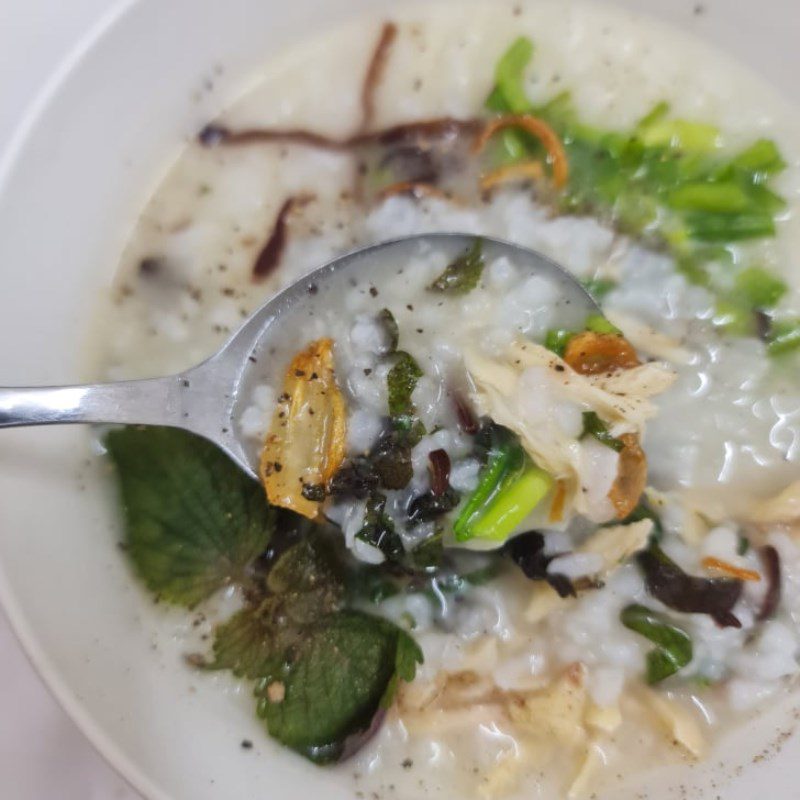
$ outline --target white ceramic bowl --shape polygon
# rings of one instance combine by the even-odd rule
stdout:
[[[141,0],[120,6],[91,34],[40,95],[0,166],[0,375],[3,383],[62,383],[80,378],[93,293],[108,283],[135,214],[184,140],[236,95],[274,50],[358,13],[387,14],[398,0]],[[270,743],[255,719],[248,689],[233,693],[214,678],[193,676],[182,666],[178,644],[162,637],[155,651],[150,638],[152,607],[132,579],[116,547],[116,517],[95,461],[88,460],[85,430],[3,431],[0,451],[0,595],[27,650],[55,694],[96,746],[146,797],[173,800],[270,797],[286,800],[319,794],[329,799],[353,797],[348,769],[319,770]],[[796,100],[800,99],[796,37],[800,22],[797,0],[761,0],[757,4],[719,0],[627,0],[623,5],[660,16],[727,49]],[[650,800],[675,797],[675,787],[686,786],[686,796],[742,800],[764,791],[777,800],[799,796],[792,766],[800,753],[800,742],[789,740],[780,754],[751,766],[752,757],[792,728],[795,704],[787,704],[730,737],[703,768],[651,772],[616,798],[635,797],[644,788]],[[225,66],[211,93],[197,93],[216,63]],[[182,611],[162,623],[176,626],[187,618]],[[242,751],[242,738],[254,740],[255,750]]]

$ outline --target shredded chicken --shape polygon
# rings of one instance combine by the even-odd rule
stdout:
[[[748,521],[760,525],[776,525],[797,523],[800,519],[800,481],[795,481],[788,486],[775,496],[756,504],[746,516]]]
[[[662,692],[658,692],[644,686],[640,686],[636,690],[633,697],[640,702],[646,711],[665,727],[671,740],[682,746],[690,755],[697,759],[701,759],[705,754],[707,746],[705,737],[695,716],[677,701]]]
[[[525,384],[526,372],[534,367],[546,371],[548,389],[554,394],[554,400],[596,412],[616,438],[630,433],[633,438],[622,439],[626,449],[619,463],[618,479],[608,496],[614,506],[602,522],[614,515],[623,519],[639,499],[646,480],[646,463],[637,442],[646,421],[657,412],[651,398],[669,387],[675,378],[675,373],[663,365],[650,363],[600,374],[580,375],[557,355],[538,344],[517,340],[500,360],[487,357],[476,347],[465,347],[465,364],[474,385],[472,400],[481,413],[487,414],[496,422],[514,431],[535,463],[563,484],[564,497],[559,497],[559,517],[571,510],[596,518],[591,512],[588,498],[583,491],[581,445],[574,433],[566,431],[555,422],[544,424],[529,413],[530,393]]]
[[[605,317],[615,326],[621,330],[623,335],[638,351],[673,364],[688,364],[693,355],[678,342],[623,312],[612,310],[604,310]]]
[[[652,520],[644,519],[625,525],[619,525],[602,528],[576,549],[575,553],[591,553],[601,556],[603,564],[601,569],[593,578],[603,580],[633,555],[646,547],[653,525]],[[549,584],[537,581],[532,587],[530,600],[524,616],[530,622],[537,622],[556,610],[571,602],[573,598],[561,598]]]

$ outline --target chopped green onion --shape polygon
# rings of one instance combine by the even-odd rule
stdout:
[[[697,152],[704,153],[714,151],[722,145],[720,130],[715,126],[681,119],[667,120],[662,119],[655,122],[650,125],[640,133],[641,140],[646,147],[667,147],[685,152]]]
[[[748,196],[740,186],[732,181],[722,183],[690,183],[677,187],[668,195],[667,202],[673,208],[683,210],[712,212],[725,214],[741,212],[748,208],[749,202]]]
[[[519,473],[523,466],[525,456],[520,444],[510,432],[505,432],[501,441],[490,450],[487,463],[483,470],[478,486],[466,502],[454,524],[454,532],[458,541],[472,537],[468,530],[471,522],[490,501],[510,474]]]
[[[495,443],[489,453],[489,457],[477,487],[462,509],[453,526],[455,537],[459,542],[478,537],[503,541],[514,529],[546,495],[552,485],[552,479],[546,472],[532,465],[515,435],[503,428],[497,428]]]
[[[661,101],[654,106],[636,125],[636,131],[642,131],[647,130],[657,123],[662,121],[668,114],[670,110],[670,105],[665,101]]]
[[[762,176],[767,176],[779,173],[786,167],[786,163],[783,159],[779,150],[774,141],[766,139],[760,139],[731,160],[730,165],[736,169]]]
[[[530,464],[522,473],[507,484],[493,498],[486,508],[470,526],[470,538],[478,538],[504,542],[524,519],[537,506],[550,490],[554,481],[547,472]]]
[[[575,335],[575,331],[563,329],[552,329],[547,332],[545,340],[545,347],[563,358],[566,347],[570,339]]]
[[[733,292],[733,296],[753,308],[766,309],[774,308],[779,302],[788,290],[787,285],[779,278],[762,268],[758,267],[751,267],[743,270],[736,276]]]
[[[755,211],[749,211],[738,214],[726,214],[698,212],[690,212],[685,215],[685,220],[690,236],[698,240],[708,242],[732,242],[775,235],[775,223],[771,213]]]
[[[532,41],[526,37],[518,37],[505,52],[496,65],[495,72],[496,87],[490,98],[497,93],[503,102],[503,109],[515,114],[522,114],[531,110],[531,104],[525,92],[523,74],[532,57],[534,49]],[[494,97],[492,101],[495,106],[499,105],[498,98]]]
[[[800,319],[794,320],[784,320],[773,322],[768,351],[771,355],[775,356],[782,355],[797,350],[800,346]]]
[[[591,314],[586,318],[585,325],[585,330],[601,334],[619,334],[622,332],[601,314]]]
[[[748,336],[753,335],[755,328],[755,320],[752,307],[724,298],[720,298],[716,301],[713,321],[714,325],[733,336]]]
[[[619,439],[612,436],[607,426],[596,412],[590,411],[582,413],[583,424],[583,428],[580,439],[582,439],[588,436],[592,436],[603,444],[619,453],[624,447],[624,443]]]
[[[596,300],[601,300],[617,287],[617,283],[611,279],[597,278],[593,278],[582,281],[582,284],[586,291]]]
[[[592,314],[587,317],[585,324],[586,331],[602,334],[613,334],[620,335],[623,333],[601,314]]]
[[[623,625],[653,642],[658,646],[647,654],[647,682],[652,685],[676,673],[691,661],[693,654],[692,640],[685,631],[669,622],[661,615],[641,605],[635,604],[622,609],[621,618]]]

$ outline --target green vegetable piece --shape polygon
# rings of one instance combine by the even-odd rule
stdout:
[[[497,440],[489,453],[487,462],[483,470],[477,487],[465,504],[454,524],[454,530],[457,540],[461,541],[471,538],[470,526],[510,477],[516,477],[524,467],[525,455],[517,438],[507,429],[497,428]]]
[[[284,673],[259,688],[258,713],[265,719],[270,736],[319,764],[331,763],[346,755],[353,746],[353,738],[366,737],[377,713],[391,702],[399,680],[413,680],[417,664],[422,662],[422,654],[415,642],[404,631],[389,623],[359,612],[344,611],[321,618],[296,644]]]
[[[650,506],[646,500],[642,500],[626,518],[620,521],[614,520],[606,525],[628,525],[646,519],[653,521],[653,529],[650,538],[650,543],[657,543],[663,538],[664,532],[663,525],[659,516]]]
[[[248,477],[216,447],[200,437],[174,429],[129,427],[110,431],[104,441],[114,463],[125,515],[124,544],[136,571],[150,589],[166,601],[191,607],[228,584],[249,584],[248,566],[268,545],[274,528],[274,513],[267,502],[262,488]]]
[[[695,239],[706,242],[733,242],[764,237],[775,236],[775,223],[771,213],[756,211],[748,211],[738,214],[718,214],[702,212],[689,212],[685,214],[684,219],[689,235]]]
[[[639,133],[643,144],[647,147],[666,147],[684,152],[705,153],[711,152],[719,148],[722,144],[720,131],[717,127],[709,124],[679,119],[670,120],[658,119]]]
[[[553,329],[547,332],[545,340],[545,347],[558,355],[562,357],[571,338],[575,335],[574,331],[563,329]]]
[[[736,551],[739,556],[744,556],[749,552],[751,545],[750,540],[742,534],[738,534]]]
[[[552,488],[553,480],[549,473],[531,464],[524,472],[506,485],[493,498],[488,506],[471,526],[471,537],[499,541],[503,541],[508,538],[517,526],[544,498]]]
[[[390,416],[396,419],[410,419],[416,412],[411,398],[418,380],[423,373],[415,359],[408,353],[404,351],[397,351],[395,355],[395,363],[387,375],[388,401],[389,412]]]
[[[264,598],[257,606],[246,608],[216,628],[211,669],[231,669],[237,676],[256,681],[257,710],[273,737],[317,763],[329,763],[353,751],[367,735],[378,713],[392,701],[399,680],[412,680],[423,655],[407,633],[383,619],[343,609],[345,598],[344,576],[332,544],[319,535],[294,544],[280,556],[267,574]]]
[[[282,667],[282,653],[276,644],[269,628],[262,617],[252,609],[248,608],[234,614],[228,621],[216,627],[214,633],[213,654],[215,659],[204,667],[211,670],[229,669],[236,677],[254,680],[279,674]]]
[[[583,423],[583,430],[581,436],[582,439],[588,436],[592,436],[603,444],[619,453],[624,447],[624,443],[619,439],[613,437],[609,431],[607,426],[595,412],[590,411],[582,413]]]
[[[782,280],[763,268],[757,267],[752,267],[742,270],[736,277],[733,292],[734,297],[752,308],[765,309],[774,308],[788,291],[788,287]]]
[[[386,497],[376,493],[367,501],[363,527],[356,534],[356,538],[379,549],[389,561],[399,561],[405,553],[401,537],[396,531],[393,520],[384,511]]]
[[[478,286],[485,264],[483,253],[483,243],[480,238],[476,238],[471,246],[448,265],[442,274],[429,286],[429,290],[452,295],[460,295],[468,293]]]
[[[750,173],[757,177],[759,182],[768,176],[780,173],[786,168],[786,163],[774,141],[766,139],[760,139],[733,158],[730,164],[736,169]]]
[[[389,346],[389,353],[393,353],[397,351],[399,340],[399,327],[393,314],[388,308],[384,308],[377,314],[377,320],[382,327],[387,337]]]
[[[413,563],[415,567],[424,571],[433,571],[440,566],[444,554],[443,533],[441,530],[437,530],[433,535],[424,540],[414,547],[411,554]]]
[[[618,286],[616,282],[610,279],[598,278],[593,278],[581,282],[586,290],[595,300],[599,301],[603,299]]]
[[[586,330],[600,334],[611,334],[620,335],[623,333],[601,314],[590,314],[585,321],[585,326]]]
[[[666,118],[670,110],[670,105],[665,100],[658,103],[636,124],[636,131],[645,131]]]
[[[721,183],[687,183],[672,190],[667,198],[668,205],[676,209],[694,211],[711,212],[725,214],[739,213],[747,209],[750,203],[747,193],[737,183],[731,182]]]
[[[495,106],[495,110],[507,111],[516,114],[528,113],[531,109],[531,104],[526,94],[524,86],[524,70],[532,59],[534,48],[532,41],[526,37],[519,37],[509,47],[497,63],[495,70],[496,87],[492,95],[496,93],[502,100],[503,107],[499,108],[498,98],[491,95],[487,104],[491,103]]]
[[[794,351],[800,348],[800,319],[793,320],[782,320],[773,322],[768,349],[769,354],[773,356],[780,356]]]
[[[713,318],[714,325],[733,336],[751,336],[755,333],[756,323],[752,308],[748,305],[744,305],[735,301],[719,297],[715,304],[715,314]]]
[[[693,653],[692,641],[688,634],[680,628],[672,624],[662,616],[642,605],[635,604],[622,609],[621,618],[623,625],[653,642],[658,647],[647,655],[647,682],[653,685],[676,673],[691,661]]]

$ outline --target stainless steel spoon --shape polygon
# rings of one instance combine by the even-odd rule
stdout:
[[[173,376],[133,381],[75,386],[23,388],[0,388],[0,427],[76,423],[159,425],[180,428],[202,436],[216,444],[253,477],[257,476],[258,452],[239,436],[237,420],[249,401],[250,389],[263,378],[254,367],[262,358],[269,356],[270,335],[287,311],[329,282],[335,272],[337,280],[346,274],[363,279],[371,262],[391,256],[395,264],[432,248],[443,250],[453,257],[473,243],[475,236],[452,233],[436,233],[403,238],[371,246],[337,258],[307,275],[269,300],[248,319],[217,354],[193,368]],[[599,310],[591,297],[573,277],[556,263],[533,251],[497,239],[482,237],[487,261],[505,255],[520,267],[545,276],[556,283],[561,293],[559,301],[572,311],[594,313]]]

